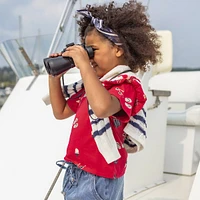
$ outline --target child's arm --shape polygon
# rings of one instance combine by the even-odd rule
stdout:
[[[88,101],[93,111],[97,117],[102,118],[108,117],[113,115],[121,110],[121,108],[119,100],[114,96],[109,93],[102,84],[91,66],[89,67],[85,67],[87,66],[81,68],[81,75],[83,80],[86,93]]]
[[[86,94],[89,104],[97,117],[102,118],[108,117],[116,113],[121,110],[121,108],[119,100],[115,97],[110,94],[104,87],[97,76],[94,70],[90,65],[90,61],[86,52],[80,45],[75,45],[66,49],[68,50],[66,51],[61,55],[72,57],[76,65],[80,70],[80,71],[83,81]]]
[[[64,119],[69,117],[73,115],[74,113],[69,107],[63,95],[62,88],[61,89],[60,79],[61,75],[56,76],[54,77],[50,75],[49,76],[49,92],[51,104],[53,112],[54,115],[56,119]]]

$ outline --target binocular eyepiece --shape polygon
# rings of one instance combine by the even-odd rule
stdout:
[[[67,57],[59,56],[58,57],[48,58],[46,58],[43,60],[47,73],[54,76],[58,75],[65,71],[69,70],[71,68],[75,67],[75,65],[73,59],[71,57]],[[92,47],[88,46],[81,45],[86,51],[90,59],[94,57],[94,51]],[[62,52],[64,52],[65,51],[67,47],[72,46],[75,44],[73,43],[69,43],[71,44],[67,44],[66,47]]]

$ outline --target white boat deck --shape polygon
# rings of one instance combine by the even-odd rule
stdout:
[[[164,174],[164,178],[166,182],[166,183],[160,185],[155,187],[153,187],[142,192],[127,199],[125,200],[188,200],[192,185],[195,175],[191,176],[187,176],[168,174]]]
[[[0,168],[0,185],[4,188],[0,193],[0,199],[7,199],[9,200],[14,198],[24,200],[28,198],[31,200],[43,199],[47,193],[58,169],[54,162],[62,157],[66,147],[67,136],[69,135],[65,130],[70,130],[72,118],[65,120],[54,120],[50,106],[46,106],[42,100],[47,87],[47,76],[40,76],[30,90],[26,90],[33,77],[27,77],[20,80],[2,109],[0,117],[1,125],[1,131],[4,130],[7,134],[1,134],[0,147],[0,153],[2,161]],[[154,124],[149,123],[149,133],[148,142],[144,151],[134,155],[130,155],[128,172],[127,177],[134,177],[134,179],[126,179],[127,192],[126,200],[189,200],[189,197],[193,181],[195,176],[184,176],[168,174],[163,174],[164,151],[165,141],[164,134],[159,134],[166,132],[160,128],[156,128]],[[167,108],[167,103],[164,99],[165,97],[159,97],[163,104],[156,109],[150,110],[148,114],[149,119],[155,119],[154,116],[158,116],[163,120],[167,116],[162,116],[164,108]],[[63,172],[48,200],[62,200],[61,189]],[[13,192],[10,192],[10,182],[11,178],[15,186]],[[30,197],[31,188],[34,187],[37,192]],[[68,76],[68,81],[74,80],[76,74]],[[200,198],[195,196],[197,192],[199,194],[198,188],[194,196],[191,200],[199,200]],[[14,165],[8,165],[11,158]],[[154,103],[153,97],[150,103]],[[174,161],[171,161],[174,167],[175,167]],[[30,102],[34,105],[30,107]],[[156,121],[152,120],[152,123],[156,123]],[[29,172],[34,170],[34,174]],[[29,127],[27,135],[27,127]],[[28,163],[28,167],[24,163]],[[156,186],[153,184],[161,184]],[[134,190],[139,189],[139,191]]]

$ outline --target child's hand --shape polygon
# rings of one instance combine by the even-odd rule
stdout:
[[[50,78],[56,80],[56,79],[60,79],[67,71],[65,71],[60,74],[54,76],[50,74],[49,77]]]
[[[49,58],[50,57],[57,57],[62,55],[61,51],[60,53],[54,53],[50,54]]]
[[[64,53],[62,53],[62,56],[65,57],[71,57],[73,60],[75,64],[75,66],[81,70],[82,68],[91,67],[89,57],[85,49],[80,45],[75,45],[68,47]]]
[[[56,79],[60,79],[62,76],[62,75],[66,73],[68,71],[65,71],[60,74],[53,76],[54,75],[49,75],[50,78]],[[54,57],[62,56],[62,55],[61,51],[60,53],[53,53],[49,55],[51,56],[48,56],[53,58]]]

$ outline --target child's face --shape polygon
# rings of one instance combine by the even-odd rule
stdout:
[[[94,53],[94,58],[90,60],[93,67],[96,72],[98,77],[102,77],[104,75],[112,69],[118,65],[122,64],[126,64],[124,63],[123,54],[123,50],[117,46],[116,45],[112,45],[110,41],[101,37],[97,31],[96,29],[92,30],[93,31],[88,32],[85,38],[85,44],[86,46],[90,46],[95,50]]]

